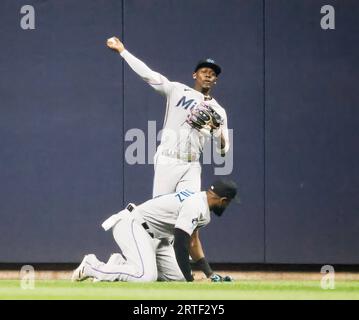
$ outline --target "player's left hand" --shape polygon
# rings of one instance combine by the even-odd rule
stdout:
[[[219,114],[211,107],[205,104],[200,104],[192,110],[188,117],[186,121],[190,126],[204,133],[208,132],[209,135],[212,134],[213,130],[218,129],[223,122],[223,120]]]
[[[230,276],[222,276],[218,274],[214,273],[210,278],[212,282],[232,282],[233,280],[234,279]]]

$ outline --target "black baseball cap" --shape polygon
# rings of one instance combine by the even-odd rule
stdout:
[[[221,67],[217,64],[216,63],[213,59],[209,58],[199,61],[194,71],[195,72],[201,68],[205,68],[206,67],[210,68],[215,72],[217,76],[221,73]]]
[[[238,189],[237,185],[234,181],[222,179],[220,179],[216,181],[210,186],[210,188],[214,193],[220,197],[225,197],[238,203],[240,202],[239,196],[237,194],[237,189]]]

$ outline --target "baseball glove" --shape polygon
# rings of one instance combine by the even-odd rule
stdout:
[[[204,103],[200,103],[197,107],[193,108],[191,112],[188,116],[186,122],[192,127],[199,131],[203,132],[205,130],[212,134],[213,130],[219,128],[223,124],[223,120],[221,116],[210,106]]]

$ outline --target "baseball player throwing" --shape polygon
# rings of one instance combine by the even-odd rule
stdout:
[[[119,281],[146,282],[159,280],[166,281],[193,281],[189,255],[197,261],[197,266],[213,281],[230,281],[231,277],[222,277],[214,273],[205,258],[202,249],[198,247],[197,239],[198,229],[208,224],[211,220],[210,211],[220,217],[231,201],[236,198],[237,188],[234,182],[223,180],[217,180],[207,191],[195,193],[187,190],[161,196],[150,200],[138,206],[130,204],[123,210],[107,219],[102,225],[105,230],[112,229],[113,237],[123,253],[112,255],[107,263],[99,261],[94,254],[86,255],[80,265],[73,273],[72,280],[79,281],[91,277],[99,281]]]
[[[193,77],[195,81],[193,88],[177,82],[172,82],[160,74],[152,70],[145,64],[130,53],[118,38],[113,37],[107,40],[107,46],[120,54],[132,69],[137,74],[158,92],[167,98],[166,111],[160,144],[154,158],[155,171],[153,187],[153,197],[187,189],[197,192],[201,190],[201,167],[199,159],[202,152],[206,136],[212,136],[216,143],[218,152],[223,156],[229,149],[229,139],[226,112],[210,94],[212,88],[216,83],[218,76],[221,72],[221,68],[210,58],[199,62],[194,70]]]

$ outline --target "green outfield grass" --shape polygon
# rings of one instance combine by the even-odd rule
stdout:
[[[68,281],[36,281],[34,289],[21,289],[19,280],[0,280],[0,299],[117,299],[134,300],[138,299],[157,300],[175,299],[184,300],[188,300],[207,299],[211,300],[268,299],[359,299],[359,281],[337,281],[334,290],[321,290],[319,281],[245,281],[230,283],[209,283],[205,282],[197,283],[149,283],[145,284],[127,283],[94,283],[87,281],[80,283],[72,283]]]

